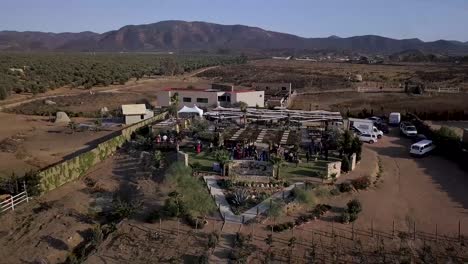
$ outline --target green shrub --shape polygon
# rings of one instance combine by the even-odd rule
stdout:
[[[366,189],[371,185],[371,181],[369,176],[364,176],[351,180],[351,183],[356,190],[362,190]]]
[[[292,196],[294,197],[295,201],[302,204],[311,205],[314,203],[313,197],[312,197],[311,193],[305,190],[301,187],[297,187],[292,190]]]
[[[161,163],[163,158],[162,152],[158,150],[156,150],[153,155],[153,161],[154,165],[156,168],[160,168],[161,167]]]
[[[184,194],[177,199],[181,200],[180,205],[183,205],[184,213],[189,213],[198,216],[203,216],[215,211],[216,210],[216,206],[203,183],[200,179],[192,176],[192,172],[190,168],[186,167],[181,162],[176,162],[170,166],[166,173],[166,181],[179,193]]]
[[[161,219],[161,212],[158,210],[154,210],[150,212],[146,218],[146,222],[151,223],[155,223]]]
[[[213,232],[209,234],[208,239],[208,248],[213,249],[218,245],[219,241],[219,233],[217,232]]]
[[[340,217],[340,219],[341,223],[342,223],[346,224],[350,222],[351,218],[350,214],[347,212],[343,212]]]
[[[362,206],[358,199],[352,199],[354,200],[350,200],[347,204],[348,209],[347,210],[350,214],[354,213],[357,214],[361,212],[362,210]]]
[[[330,194],[334,196],[338,196],[341,192],[340,193],[339,189],[335,188],[330,190]]]
[[[345,193],[343,192],[348,192],[352,191],[352,186],[351,184],[347,182],[340,183],[338,187],[340,192]]]
[[[187,224],[193,228],[202,229],[203,229],[206,223],[204,220],[187,213],[183,217]]]
[[[341,161],[341,171],[345,172],[345,173],[350,171],[351,169],[351,165],[349,159],[346,155],[344,155]]]

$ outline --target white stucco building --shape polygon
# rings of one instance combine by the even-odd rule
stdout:
[[[171,105],[171,97],[176,93],[178,94],[180,106],[192,107],[196,105],[200,107],[215,107],[219,105],[226,106],[241,102],[245,102],[250,107],[264,107],[264,91],[238,90],[229,90],[225,91],[217,89],[201,89],[171,88],[167,88],[157,93],[157,97],[158,105],[163,107]]]
[[[141,121],[150,118],[154,116],[154,112],[148,109],[146,109],[146,105],[144,104],[131,104],[127,105],[122,105],[122,113],[124,116],[125,120],[125,124],[128,125],[140,122]]]

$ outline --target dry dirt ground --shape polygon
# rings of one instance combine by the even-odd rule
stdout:
[[[42,117],[0,113],[0,146],[0,177],[9,175],[13,172],[20,174],[30,169],[38,169],[62,160],[72,153],[85,149],[98,143],[99,139],[119,129],[119,126],[105,127],[100,131],[94,131],[72,132],[66,125],[56,124],[48,120],[48,117]],[[93,120],[82,118],[72,118],[78,124],[82,123],[93,124]]]
[[[401,247],[407,247],[417,264],[423,261],[421,256],[429,253],[420,251],[426,246],[431,247],[432,254],[437,255],[446,262],[448,256],[456,256],[468,262],[468,249],[465,241],[468,236],[468,198],[465,191],[468,187],[468,174],[449,161],[437,156],[430,156],[420,159],[411,158],[407,152],[411,141],[399,137],[395,131],[390,135],[373,145],[364,145],[363,160],[355,171],[341,177],[338,182],[361,176],[369,175],[369,168],[375,167],[379,158],[383,167],[383,173],[378,183],[368,190],[333,196],[327,193],[315,202],[331,204],[332,210],[319,220],[302,226],[296,230],[273,233],[276,258],[286,262],[289,258],[291,237],[295,237],[297,245],[294,251],[293,263],[306,263],[312,247],[315,247],[319,263],[368,263],[356,260],[358,254],[366,253],[369,258],[385,248],[388,262],[392,258],[400,259]],[[266,225],[268,224],[292,221],[304,212],[302,208],[289,207],[289,215],[242,228],[245,235],[254,232],[254,244],[261,249],[254,253],[252,263],[260,263],[269,246],[264,242],[270,232]],[[354,225],[343,225],[337,219],[350,199],[358,198],[362,205],[363,209]],[[341,254],[340,262],[332,257]],[[345,257],[345,252],[356,257],[352,258]],[[464,242],[459,241],[459,230],[462,238]],[[433,260],[425,263],[435,263]],[[416,236],[412,237],[415,229]]]
[[[409,95],[402,93],[361,93],[349,91],[350,92],[336,92],[312,94],[304,94],[297,96],[293,102],[292,109],[298,109],[311,110],[320,109],[338,111],[345,113],[348,109],[351,112],[359,112],[365,108],[369,111],[373,110],[375,114],[387,114],[392,111],[399,112],[415,112],[454,111],[468,111],[468,93],[450,94],[436,94],[430,95],[428,94],[420,96],[414,95]]]
[[[89,240],[92,235],[92,229],[105,220],[97,213],[110,209],[115,196],[127,195],[141,202],[136,215],[118,224],[117,229],[90,257],[87,263],[147,263],[158,259],[162,262],[169,262],[173,259],[191,259],[202,254],[207,243],[206,234],[222,228],[210,220],[208,225],[196,234],[187,226],[174,220],[163,221],[160,234],[159,223],[149,224],[144,222],[149,212],[161,206],[168,192],[162,183],[163,171],[152,176],[144,167],[138,153],[131,154],[121,151],[114,156],[99,164],[83,179],[63,186],[31,201],[16,210],[0,216],[0,257],[2,263],[63,263],[76,247],[85,240]]]
[[[380,158],[383,169],[381,181],[374,187],[367,191],[355,192],[336,197],[331,196],[321,201],[339,207],[345,207],[346,202],[353,198],[357,198],[362,202],[363,210],[356,223],[356,227],[369,229],[372,221],[375,229],[392,230],[392,224],[394,220],[396,228],[400,230],[409,230],[413,228],[413,222],[416,221],[417,230],[434,233],[436,223],[440,234],[458,235],[458,222],[461,221],[462,231],[468,237],[468,197],[465,191],[468,187],[468,173],[460,169],[455,163],[438,156],[429,156],[422,158],[414,158],[409,155],[409,147],[411,143],[409,139],[399,137],[395,128],[389,136],[385,136],[378,143],[371,145],[366,144],[363,154],[363,160],[358,166],[357,170],[341,177],[339,182],[358,176],[365,176],[369,174],[369,170],[362,171],[362,167],[375,167],[376,157]]]
[[[409,140],[401,138],[395,132],[373,145],[364,145],[363,160],[356,171],[342,177],[339,181],[375,173],[378,159],[382,162],[383,170],[381,181],[368,190],[336,196],[324,195],[317,202],[333,205],[332,211],[322,219],[305,225],[296,230],[273,234],[275,251],[279,260],[286,262],[291,251],[288,245],[291,236],[296,238],[293,263],[306,263],[312,246],[316,247],[322,263],[333,263],[332,252],[341,251],[355,252],[358,247],[369,254],[380,249],[380,242],[389,254],[397,253],[402,244],[409,248],[416,257],[423,245],[431,245],[435,254],[450,254],[466,258],[467,248],[458,242],[458,222],[460,221],[461,235],[468,238],[468,202],[465,192],[468,186],[468,176],[452,163],[437,156],[415,159],[408,155]],[[160,206],[165,193],[164,188],[159,185],[160,177],[148,178],[138,159],[124,153],[120,153],[96,166],[86,178],[92,179],[93,186],[86,185],[90,180],[84,180],[68,184],[1,217],[0,235],[0,258],[8,263],[23,263],[44,260],[54,263],[63,261],[84,238],[89,238],[89,232],[97,222],[95,215],[97,208],[108,205],[113,193],[126,185],[134,186],[145,206],[135,219],[127,220],[118,225],[117,231],[112,234],[87,261],[87,263],[132,263],[165,262],[185,260],[190,261],[202,253],[207,241],[206,234],[215,230],[221,231],[221,242],[211,258],[212,263],[227,263],[226,258],[232,250],[234,235],[238,231],[248,234],[254,232],[253,244],[257,249],[251,257],[251,263],[260,263],[268,247],[265,241],[270,231],[264,226],[272,221],[244,226],[228,224],[224,226],[220,220],[212,219],[202,232],[195,232],[185,225],[172,220],[162,222],[161,231],[158,223],[152,224],[143,223],[144,212]],[[354,226],[355,241],[352,240],[352,225],[343,225],[333,221],[351,198],[359,198],[364,208]],[[290,207],[290,215],[276,219],[277,223],[293,219],[304,210]],[[414,225],[417,233],[416,240],[411,240]],[[344,256],[339,258],[344,263],[350,263]],[[439,240],[435,243],[435,224]],[[392,237],[393,221],[395,225],[395,237]],[[405,233],[407,238],[397,238]]]
[[[33,114],[44,114],[48,111],[54,113],[58,110],[70,111],[76,113],[82,112],[91,116],[95,116],[101,107],[107,106],[109,110],[118,109],[121,104],[138,103],[142,102],[157,106],[156,93],[160,89],[168,87],[186,87],[190,85],[197,87],[209,88],[209,81],[187,76],[144,79],[137,82],[131,81],[124,85],[93,88],[94,94],[90,95],[89,90],[62,88],[29,98],[25,95],[14,96],[2,102],[3,107],[8,104],[27,115],[0,112],[0,142],[8,140],[5,151],[0,145],[0,177],[9,175],[13,172],[20,174],[31,169],[39,169],[59,161],[73,152],[86,148],[95,143],[101,138],[118,129],[118,127],[107,127],[99,132],[77,132],[72,134],[67,127],[48,122],[49,116],[45,117],[36,116]],[[77,123],[84,123],[93,124],[94,120],[83,118],[71,118]],[[58,104],[52,108],[46,107],[43,101],[47,99],[54,101]],[[21,102],[28,102],[21,105],[17,105]]]
[[[458,87],[464,90],[468,90],[468,71],[466,66],[456,66],[448,64],[424,64],[420,63],[391,65],[373,65],[342,63],[275,60],[269,59],[251,61],[246,65],[238,65],[226,66],[208,70],[197,75],[203,77],[214,78],[220,81],[249,86],[253,83],[258,82],[291,82],[294,89],[301,91],[311,91],[341,89],[352,89],[358,86],[365,87],[374,87],[394,88],[399,86],[399,84],[410,78],[424,82],[429,87]],[[364,83],[358,83],[350,81],[350,77],[354,78],[356,74],[362,75]]]

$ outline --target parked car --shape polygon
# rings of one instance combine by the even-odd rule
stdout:
[[[383,122],[382,118],[375,116],[371,117],[367,119],[373,121],[373,122],[375,126],[379,125]]]
[[[416,156],[424,156],[426,155],[433,150],[434,150],[435,146],[431,140],[426,140],[428,139],[424,140],[423,140],[411,145],[410,150],[410,154]]]
[[[418,134],[417,130],[415,126],[408,122],[402,122],[400,125],[400,133],[408,137],[413,137],[417,135]]]
[[[377,135],[372,133],[359,133],[358,136],[360,140],[360,141],[365,142],[371,144],[376,143],[378,140]]]
[[[389,128],[387,124],[382,122],[381,124],[375,126],[377,127],[377,128],[385,134],[388,134],[389,132]]]
[[[399,124],[400,124],[401,120],[401,114],[397,112],[392,112],[394,113],[390,113],[389,118],[389,124],[391,125],[395,125],[395,126]]]

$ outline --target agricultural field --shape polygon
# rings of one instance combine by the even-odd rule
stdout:
[[[358,86],[371,87],[398,88],[400,84],[407,80],[412,80],[424,83],[429,87],[459,87],[464,90],[468,90],[468,71],[466,66],[459,66],[439,64],[409,64],[387,65],[372,65],[341,63],[332,63],[297,61],[271,60],[253,60],[244,65],[238,65],[226,66],[214,69],[198,74],[201,77],[212,78],[219,81],[233,83],[239,85],[250,86],[256,82],[291,82],[294,89],[300,92],[321,91],[341,89],[341,90],[354,89]],[[356,75],[362,75],[363,82],[357,82],[353,81]]]
[[[66,86],[88,89],[98,86],[107,86],[115,84],[123,85],[132,78],[138,80],[144,77],[159,76],[174,76],[206,67],[236,63],[245,63],[245,58],[239,57],[217,56],[164,56],[152,54],[108,54],[102,53],[96,54],[76,53],[78,54],[62,53],[58,54],[38,53],[21,54],[17,53],[4,53],[0,62],[0,101],[6,98],[12,93],[31,93],[36,94]]]
[[[380,115],[387,115],[391,112],[406,112],[422,114],[421,119],[427,114],[427,119],[434,119],[445,118],[450,113],[463,117],[465,112],[468,111],[468,104],[466,104],[468,98],[468,94],[464,93],[456,94],[410,95],[402,93],[361,93],[349,91],[350,92],[337,92],[310,94],[304,94],[296,97],[291,108],[296,109],[311,110],[320,109],[336,111],[346,114],[348,111],[353,114],[358,114],[365,108],[369,114]]]

